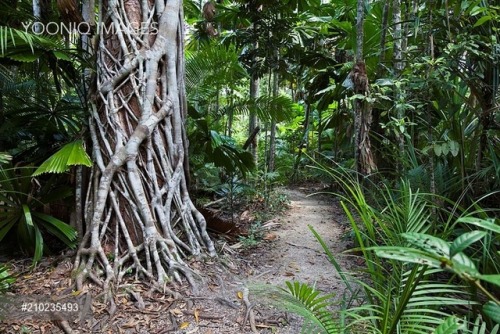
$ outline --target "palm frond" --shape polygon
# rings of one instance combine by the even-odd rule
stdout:
[[[237,101],[231,106],[228,107],[232,109],[234,114],[243,115],[248,115],[254,113],[263,121],[273,121],[279,122],[291,119],[294,108],[294,101],[288,96],[283,95],[275,96],[271,96],[263,95],[256,99],[242,99]]]
[[[305,321],[302,332],[309,333],[333,334],[341,332],[337,322],[333,317],[333,313],[328,309],[335,304],[332,302],[333,294],[324,295],[306,283],[292,282],[286,281],[287,289],[270,286],[255,286],[250,289],[277,307],[294,313],[303,317]]]
[[[33,176],[37,176],[46,173],[63,173],[69,170],[70,167],[76,165],[83,165],[88,167],[92,167],[92,162],[90,158],[85,151],[82,140],[77,140],[67,144],[46,160],[33,174]]]

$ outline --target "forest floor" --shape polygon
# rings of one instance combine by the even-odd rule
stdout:
[[[289,188],[281,190],[288,196],[290,204],[280,215],[262,224],[264,235],[262,241],[252,248],[244,248],[241,243],[232,243],[219,236],[216,243],[222,254],[215,260],[193,260],[189,264],[203,276],[196,294],[191,292],[189,286],[178,286],[174,289],[180,292],[180,296],[174,297],[152,292],[148,285],[130,278],[126,285],[120,286],[115,292],[114,304],[111,308],[98,294],[98,289],[89,284],[86,292],[92,294],[92,313],[80,322],[61,322],[11,321],[0,324],[0,333],[62,333],[67,332],[80,333],[177,333],[223,334],[268,333],[300,334],[301,319],[269,305],[261,295],[254,295],[252,287],[247,298],[243,298],[243,292],[249,287],[269,284],[285,287],[285,281],[297,281],[309,283],[324,293],[333,293],[341,297],[345,287],[308,226],[312,226],[322,237],[339,262],[344,271],[349,271],[354,266],[347,257],[341,254],[348,246],[342,239],[346,226],[344,215],[336,200],[327,195],[307,196],[313,190],[309,188]],[[71,294],[71,261],[60,258],[45,258],[33,273],[25,271],[30,261],[12,262],[12,266],[23,279],[18,279],[13,288],[13,294]],[[254,317],[256,331],[252,331],[249,320],[251,312]]]

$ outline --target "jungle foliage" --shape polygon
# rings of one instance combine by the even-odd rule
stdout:
[[[499,36],[500,8],[493,0],[406,1],[230,0],[212,2],[214,11],[204,13],[202,1],[186,0],[183,7],[188,28],[185,54],[191,191],[230,199],[229,209],[233,211],[237,198],[268,197],[273,188],[290,180],[299,182],[322,181],[337,186],[358,252],[362,253],[369,279],[353,282],[347,273],[341,273],[350,293],[340,297],[338,318],[328,312],[329,299],[302,283],[292,283],[272,295],[311,321],[306,326],[319,327],[323,332],[422,333],[498,333],[499,252],[498,215],[500,196],[500,118],[499,112],[500,52]],[[23,28],[22,22],[61,20],[48,10],[34,18],[30,1],[0,1],[0,52],[0,245],[12,235],[21,249],[36,261],[48,250],[43,240],[54,237],[72,248],[78,240],[75,229],[68,225],[74,206],[78,167],[90,165],[88,87],[84,83],[95,69],[95,62],[81,46],[80,36],[44,35]],[[356,168],[356,101],[363,101],[372,109],[370,140],[377,171],[367,176],[350,172]],[[356,8],[363,9],[363,58],[369,90],[361,94],[352,89],[357,37]],[[249,120],[254,114],[258,117],[260,130],[253,138],[249,132]],[[335,270],[341,269],[317,234]],[[258,160],[248,151],[249,142],[256,143]],[[6,274],[4,267],[0,267],[0,291]],[[258,95],[252,95],[250,87],[257,83]]]

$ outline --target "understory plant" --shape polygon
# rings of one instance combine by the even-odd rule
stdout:
[[[365,267],[360,269],[362,278],[352,278],[343,271],[321,236],[310,227],[346,286],[345,293],[335,301],[304,283],[287,283],[287,289],[267,287],[269,299],[277,305],[306,318],[304,333],[373,333],[379,334],[440,333],[497,333],[499,329],[500,304],[495,294],[500,286],[500,276],[498,272],[481,273],[476,264],[482,262],[481,258],[498,259],[500,227],[494,220],[472,216],[470,210],[451,205],[451,210],[435,206],[433,196],[414,190],[408,182],[403,180],[397,190],[384,187],[372,191],[376,196],[369,198],[356,176],[342,169],[335,169],[319,166],[341,185],[342,192],[337,195],[353,231],[356,248],[352,250],[362,258]],[[478,211],[476,202],[476,215],[485,214],[485,211]],[[487,243],[488,249],[480,244]]]
[[[48,181],[40,182],[32,176],[34,169],[30,167],[15,168],[11,166],[0,167],[0,243],[9,240],[8,234],[16,239],[15,245],[25,252],[33,256],[33,264],[37,262],[48,249],[47,244],[44,240],[44,235],[51,234],[69,247],[76,247],[77,234],[74,228],[51,215],[44,212],[44,209],[50,207],[50,203],[54,203],[70,196],[72,192],[69,187],[57,185],[54,179],[49,177]]]

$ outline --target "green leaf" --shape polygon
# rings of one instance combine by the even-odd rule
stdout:
[[[34,211],[33,216],[38,218],[44,222],[44,226],[53,234],[70,247],[74,247],[77,239],[77,233],[75,229],[69,225],[58,219],[52,216]]]
[[[2,224],[0,224],[0,242],[2,241],[5,236],[12,228],[17,221],[17,217],[11,217],[9,221],[2,221]]]
[[[436,143],[433,147],[435,155],[439,157],[442,153],[442,149],[441,145],[437,144]]]
[[[76,141],[68,143],[44,162],[42,164],[33,174],[33,176],[37,176],[44,173],[63,173],[67,171],[70,167],[74,165],[83,165],[88,167],[92,167],[92,162],[90,158],[85,151],[82,140],[76,140]]]
[[[33,265],[35,265],[41,258],[43,254],[43,250],[44,246],[43,238],[39,229],[35,224],[34,228],[35,238],[35,251],[33,259]]]
[[[468,256],[461,252],[453,257],[451,261],[451,269],[462,277],[466,279],[476,279],[480,275],[474,263]]]
[[[440,258],[445,256],[447,259],[450,253],[450,248],[449,244],[445,241],[437,237],[432,236],[427,234],[414,232],[409,232],[401,234],[405,239],[415,246],[431,254],[436,255]]]
[[[28,225],[32,227],[34,226],[33,222],[30,208],[25,204],[23,204],[22,207],[25,219],[25,220],[27,224]]]
[[[444,156],[448,155],[448,154],[450,150],[448,142],[444,142],[446,143],[441,144],[441,147],[442,153]]]
[[[470,224],[473,225],[478,226],[484,229],[494,231],[492,232],[500,233],[500,227],[499,225],[494,223],[493,220],[487,220],[478,218],[470,217],[462,217],[457,220],[457,222],[462,223]]]
[[[376,247],[370,248],[375,251],[376,255],[380,257],[392,259],[400,261],[432,266],[432,267],[441,268],[441,262],[439,258],[425,252],[416,249],[404,247],[392,246],[387,246],[385,247]]]
[[[494,284],[498,286],[500,286],[500,274],[495,274],[497,275],[483,275],[479,276],[479,278],[487,282]]]
[[[473,27],[476,27],[480,26],[488,21],[489,21],[493,18],[489,15],[486,15],[482,17],[475,23]]]
[[[488,301],[483,307],[483,313],[487,315],[487,316],[498,324],[500,324],[500,305],[492,301]]]
[[[456,317],[455,316],[451,316],[446,319],[442,324],[437,327],[433,334],[451,334],[459,332],[457,331],[466,329],[465,324],[465,323]]]
[[[386,78],[381,78],[376,80],[375,84],[379,86],[392,86],[394,85],[394,81],[392,79]]]
[[[450,151],[453,157],[456,157],[458,155],[459,151],[459,144],[455,141],[450,141],[449,144]]]
[[[57,59],[68,61],[71,61],[71,59],[68,54],[65,53],[60,51],[55,51],[53,52]]]
[[[462,251],[472,244],[481,239],[487,234],[487,232],[481,231],[472,231],[467,233],[466,233],[455,239],[450,247],[450,253],[449,255],[451,259],[455,254],[456,254]]]

